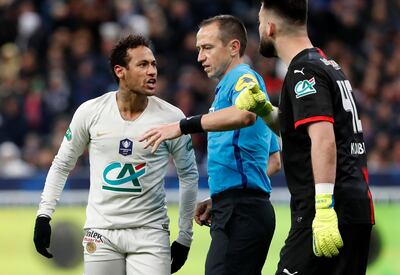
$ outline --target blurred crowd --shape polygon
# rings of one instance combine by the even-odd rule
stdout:
[[[57,151],[75,109],[83,102],[117,88],[109,69],[108,56],[113,46],[119,38],[131,33],[139,33],[151,38],[158,65],[158,96],[179,107],[188,116],[207,112],[212,100],[216,81],[208,79],[197,62],[195,40],[199,22],[207,17],[227,13],[240,17],[248,28],[249,40],[244,61],[250,64],[264,77],[272,102],[277,104],[286,68],[279,60],[262,58],[258,52],[258,12],[260,5],[258,0],[39,0],[0,0],[0,177],[30,176],[47,171]],[[354,94],[358,102],[369,161],[369,169],[375,171],[400,170],[400,71],[400,0],[310,0],[309,32],[314,45],[322,49],[342,66],[352,84]],[[193,141],[201,173],[206,171],[206,134],[193,135]],[[87,173],[88,161],[86,152],[72,173]]]

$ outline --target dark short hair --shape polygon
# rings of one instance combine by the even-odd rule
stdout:
[[[129,61],[130,63],[130,58],[127,53],[128,50],[136,48],[142,46],[150,48],[151,42],[147,39],[141,35],[129,35],[119,40],[112,50],[109,58],[109,62],[112,73],[117,83],[119,83],[119,79],[114,71],[114,66],[117,65],[127,68]]]
[[[272,10],[280,16],[285,19],[290,23],[296,25],[305,25],[307,22],[308,4],[308,0],[262,0],[261,2],[263,5],[264,9]]]
[[[220,38],[223,43],[226,44],[233,39],[238,39],[240,43],[240,50],[239,52],[240,56],[243,56],[246,48],[247,42],[247,32],[245,27],[242,21],[238,18],[234,16],[230,15],[218,15],[204,20],[200,23],[199,28],[200,28],[213,23],[216,22],[219,24]]]

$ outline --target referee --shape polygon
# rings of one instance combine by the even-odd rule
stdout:
[[[280,169],[279,148],[276,137],[260,118],[250,112],[239,110],[234,106],[237,96],[256,84],[261,87],[264,97],[266,89],[262,77],[242,61],[247,39],[245,27],[238,18],[228,15],[220,15],[203,21],[197,34],[198,59],[208,76],[219,80],[209,114],[195,116],[176,123],[149,130],[140,140],[147,140],[148,146],[152,145],[155,151],[163,140],[174,138],[183,134],[208,131],[208,181],[212,198],[198,204],[195,213],[195,221],[200,224],[211,222],[211,235],[212,239],[207,258],[205,270],[205,275],[260,275],[266,258],[275,228],[275,217],[273,208],[269,200],[271,189],[269,176]]]
[[[374,223],[374,212],[372,199],[368,184],[367,161],[361,123],[352,91],[351,85],[338,64],[312,45],[307,35],[307,0],[264,0],[259,13],[260,49],[261,54],[267,57],[279,56],[288,67],[280,98],[279,111],[275,110],[264,116],[264,120],[272,126],[278,119],[283,146],[282,155],[286,178],[291,195],[291,229],[280,254],[280,260],[276,274],[312,274],[359,275],[366,273],[371,230]],[[254,110],[252,103],[266,104],[255,97],[261,94],[255,86],[251,92],[241,93],[237,102],[240,109]]]

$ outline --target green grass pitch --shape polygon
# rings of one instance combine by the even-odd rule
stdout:
[[[48,260],[36,253],[33,243],[33,231],[36,208],[0,208],[1,233],[0,238],[0,275],[37,275],[47,274],[56,275],[83,274],[82,262],[73,268],[63,269],[57,268],[52,260]],[[377,226],[374,228],[380,233],[382,245],[379,257],[373,264],[368,267],[367,275],[400,275],[400,204],[377,204],[376,209]],[[176,275],[204,275],[204,263],[210,240],[208,228],[194,225],[194,239],[187,263]],[[280,250],[289,229],[289,208],[285,205],[275,205],[277,225],[274,237],[265,266],[263,270],[263,275],[274,274]],[[85,218],[85,209],[81,207],[58,207],[52,223],[54,224],[58,222],[67,220],[76,225],[78,234],[83,233],[81,229]],[[171,220],[171,241],[177,236],[177,205],[170,205],[169,212]]]

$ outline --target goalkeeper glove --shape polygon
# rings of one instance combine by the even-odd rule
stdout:
[[[338,222],[337,215],[333,207],[334,203],[333,194],[319,194],[317,193],[315,197],[315,203],[316,213],[312,224],[313,240],[313,250],[314,254],[318,257],[322,256],[331,258],[333,256],[337,256],[339,253],[339,248],[343,247],[343,243],[338,227]]]
[[[52,254],[48,252],[47,248],[49,248],[50,243],[51,229],[49,221],[50,223],[50,218],[47,216],[37,216],[34,231],[34,242],[37,252],[38,252],[42,255],[48,258],[52,258],[53,256]]]
[[[267,98],[265,94],[261,91],[257,83],[253,83],[248,86],[246,90],[242,91],[237,98],[235,102],[236,107],[241,110],[245,110],[256,113],[256,114],[264,119],[267,123],[273,118],[270,118],[275,108]]]
[[[174,241],[171,246],[171,274],[177,272],[184,264],[188,256],[189,250],[190,248],[177,242],[178,241]]]

